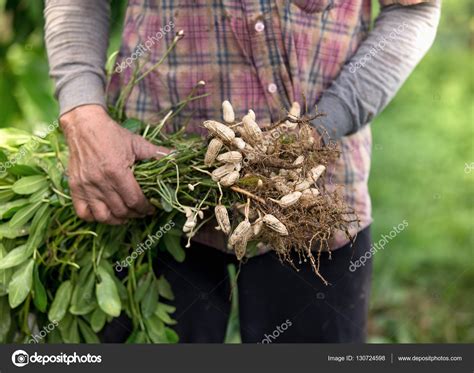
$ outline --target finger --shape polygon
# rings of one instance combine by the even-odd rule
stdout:
[[[92,222],[94,221],[94,217],[86,201],[83,200],[73,196],[72,199],[75,210],[79,218],[88,222]]]
[[[143,212],[137,211],[128,207],[120,196],[117,191],[110,189],[107,190],[105,195],[106,197],[105,201],[107,206],[110,210],[114,216],[120,219],[145,217],[145,215]]]
[[[95,220],[101,223],[113,225],[119,225],[124,223],[124,220],[119,218],[115,217],[105,203],[97,199],[89,201],[89,206],[91,210]]]
[[[72,200],[75,211],[78,217],[88,222],[94,221],[93,215],[88,205],[87,200],[83,197],[86,195],[84,190],[81,184],[74,179],[69,179],[69,185],[71,193]]]
[[[135,179],[133,173],[130,169],[126,169],[121,172],[114,175],[115,179],[114,188],[120,196],[124,202],[127,207],[141,213],[145,215],[153,213],[155,209],[149,202],[144,195],[138,183]]]
[[[169,149],[159,146],[157,146],[147,141],[139,135],[133,135],[132,140],[132,145],[136,160],[142,160],[152,158],[160,158],[167,155],[171,152]]]

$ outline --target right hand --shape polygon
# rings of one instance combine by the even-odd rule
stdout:
[[[64,132],[70,151],[68,171],[70,189],[74,207],[78,216],[87,221],[96,221],[108,224],[116,225],[125,223],[128,218],[138,218],[153,213],[154,208],[147,200],[134,177],[131,167],[136,161],[152,158],[159,158],[170,153],[169,149],[153,145],[138,135],[132,133],[122,127],[110,118],[104,108],[98,105],[85,105],[76,108],[62,115],[60,119],[60,124]]]

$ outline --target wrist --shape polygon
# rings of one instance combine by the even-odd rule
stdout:
[[[320,134],[325,144],[327,144],[330,140],[337,141],[342,137],[350,134],[354,132],[354,123],[351,112],[344,102],[337,97],[331,94],[324,94],[319,102],[317,106],[318,112],[325,115],[314,120],[312,124]]]

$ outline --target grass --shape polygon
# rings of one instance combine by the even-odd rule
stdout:
[[[473,233],[474,213],[473,184],[474,172],[465,172],[465,165],[474,161],[472,95],[473,79],[471,50],[458,50],[449,51],[434,48],[416,70],[391,104],[373,123],[374,145],[370,189],[372,195],[374,220],[373,229],[374,241],[406,218],[409,227],[387,245],[385,250],[375,255],[375,268],[370,316],[370,342],[474,342],[473,296],[474,288]]]

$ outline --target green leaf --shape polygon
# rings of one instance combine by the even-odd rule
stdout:
[[[142,127],[143,127],[143,123],[139,120],[134,118],[127,118],[122,124],[123,127],[134,133],[139,133]]]
[[[65,343],[80,343],[80,336],[79,334],[77,318],[68,313],[67,313],[58,325],[62,338]]]
[[[165,324],[156,316],[154,315],[144,319],[144,321],[148,334],[154,343],[166,343],[167,339],[165,329]]]
[[[177,333],[172,329],[168,327],[165,327],[165,333],[167,338],[167,342],[170,343],[178,343],[179,341],[179,337]]]
[[[53,322],[59,322],[65,317],[70,301],[72,293],[72,284],[69,280],[62,283],[61,284],[56,292],[55,296],[50,309],[48,313],[48,319]]]
[[[160,303],[159,306],[166,312],[170,314],[174,313],[176,311],[176,307],[173,306],[168,304],[162,303]]]
[[[169,212],[173,211],[173,207],[168,201],[163,198],[161,198],[160,202],[162,207],[165,212]]]
[[[32,285],[33,273],[34,262],[32,259],[22,265],[13,273],[12,278],[8,286],[9,300],[10,307],[14,308],[21,304],[25,300],[29,293],[31,289]]]
[[[29,226],[23,227],[17,227],[13,228],[8,224],[10,223],[6,223],[4,224],[0,224],[0,239],[4,238],[13,239],[24,236],[29,234]]]
[[[61,191],[63,191],[62,184],[62,180],[64,175],[62,171],[61,172],[59,168],[60,166],[62,170],[62,166],[59,165],[57,160],[47,159],[49,158],[43,158],[39,164],[43,170],[45,172],[46,172],[49,177],[55,188]]]
[[[8,285],[11,279],[12,273],[13,273],[12,269],[0,269],[0,296],[3,296],[7,294],[8,290]],[[8,253],[4,246],[0,243],[0,262]]]
[[[45,239],[45,235],[49,224],[51,211],[50,212],[49,204],[45,203],[37,210],[32,221],[30,231],[32,232],[29,236],[26,244],[27,248],[27,251],[33,253],[35,249],[38,249],[43,243]]]
[[[0,316],[1,314],[0,321],[0,343],[5,343],[6,341],[6,337],[10,329],[11,325],[11,313],[7,298],[5,295],[4,297],[0,297]]]
[[[12,175],[19,177],[38,175],[42,175],[42,171],[38,168],[33,166],[21,164],[17,164],[8,169],[8,172]]]
[[[100,341],[98,337],[86,322],[78,318],[78,323],[81,334],[83,337],[86,343],[92,344],[96,344],[100,343]]]
[[[49,333],[47,336],[47,343],[52,344],[60,344],[64,343],[63,338],[62,340],[61,334],[58,328],[56,328],[49,332]]]
[[[39,311],[44,312],[46,311],[47,305],[47,296],[46,291],[42,283],[39,274],[38,268],[37,264],[34,268],[33,277],[33,300],[36,307]]]
[[[106,320],[106,315],[100,308],[96,308],[94,312],[92,314],[91,320],[91,324],[92,330],[96,333],[97,333],[102,330],[105,324]]]
[[[16,228],[24,226],[34,215],[37,209],[41,206],[43,202],[40,201],[30,205],[27,205],[19,210],[15,214],[9,222],[9,226],[12,228]]]
[[[107,226],[108,232],[108,236],[102,244],[104,249],[103,250],[103,258],[105,259],[109,258],[118,251],[125,241],[125,236],[128,230],[127,226]]]
[[[28,199],[24,198],[22,198],[0,205],[0,219],[6,219],[10,218],[13,214],[21,208],[29,203]],[[4,192],[8,192],[10,191],[6,191]]]
[[[118,317],[121,312],[121,302],[117,288],[116,284],[110,274],[104,268],[100,267],[98,269],[98,274],[101,280],[100,283],[96,284],[96,295],[100,308],[107,314],[114,317]]]
[[[75,315],[85,315],[91,312],[96,308],[97,304],[94,295],[95,276],[92,270],[92,266],[88,266],[81,269],[81,270],[77,283],[74,288],[71,301],[71,306],[69,312]]]
[[[47,185],[45,186],[31,195],[29,199],[30,202],[37,202],[49,197],[50,196],[50,192],[49,185]]]
[[[3,210],[4,206],[1,206],[9,201],[15,196],[14,192],[10,189],[5,189],[7,190],[0,190],[0,210],[1,212]],[[0,219],[2,214],[0,211],[0,217]]]
[[[32,137],[32,135],[26,131],[10,127],[8,128],[0,128],[0,147],[16,147],[24,144],[30,141]]]
[[[153,278],[154,278],[154,274],[150,272],[140,278],[139,282],[138,282],[136,290],[134,295],[136,303],[140,303],[144,297],[146,293],[147,292]]]
[[[141,303],[141,308],[144,318],[151,316],[154,312],[157,306],[159,298],[158,290],[156,281],[154,280],[153,280],[148,289]]]
[[[37,175],[31,176],[24,177],[20,179],[13,184],[12,189],[16,194],[25,195],[33,194],[35,192],[49,185],[48,180],[45,176],[41,175]]]
[[[14,267],[22,263],[28,259],[32,254],[32,252],[27,252],[27,245],[22,245],[7,253],[0,261],[0,269],[5,269]]]
[[[164,276],[163,275],[157,280],[158,286],[159,295],[169,300],[174,300],[174,295],[171,286]]]
[[[4,163],[8,161],[8,157],[7,156],[4,152],[4,151],[0,149],[0,163]]]
[[[181,242],[181,233],[177,234],[173,234],[173,230],[170,231],[164,235],[163,240],[166,250],[173,256],[176,261],[180,262],[180,263],[184,261],[185,257],[185,252],[181,245],[180,240]]]
[[[130,335],[126,341],[127,344],[143,344],[148,343],[150,342],[145,332],[140,330],[141,331],[135,331]]]
[[[159,303],[156,308],[154,314],[155,315],[166,324],[171,325],[177,324],[176,323],[176,321],[171,318],[167,312],[165,307],[162,307],[163,303]]]

